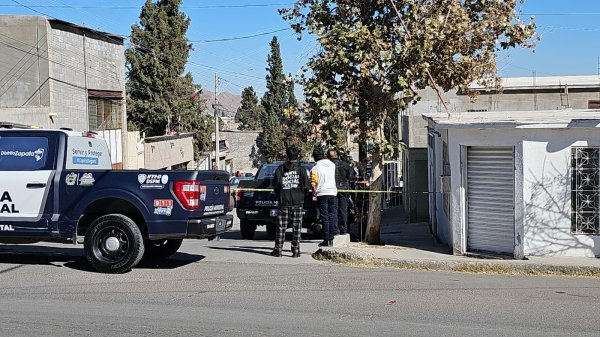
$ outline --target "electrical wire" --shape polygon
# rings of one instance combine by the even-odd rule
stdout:
[[[103,6],[93,5],[73,6],[65,4],[61,5],[33,5],[25,6],[13,0],[16,3],[20,6],[26,7],[33,10],[35,8],[49,9],[53,8],[60,9],[68,8],[77,9],[96,9],[119,10],[138,10],[141,8],[138,6],[127,6],[109,5]],[[254,4],[232,5],[212,5],[190,6],[182,6],[179,8],[188,10],[203,9],[211,9],[234,8],[258,8],[265,7],[286,6],[290,6],[294,3],[269,3],[267,4]],[[17,6],[9,4],[0,4],[0,7],[17,7]]]
[[[247,39],[273,34],[279,32],[290,30],[293,28],[289,27],[285,27],[287,28],[282,28],[270,31],[258,33],[250,35],[243,36],[239,36],[227,38],[214,39],[210,40],[188,40],[188,42],[193,43],[207,43],[222,42]]]
[[[260,77],[250,75],[231,71],[228,71],[214,67],[194,62],[188,60],[189,64],[233,75],[265,81],[265,79]],[[246,39],[270,34],[274,33],[275,31],[265,32],[251,35],[247,36],[240,36],[228,38],[219,39],[211,40],[202,40],[207,43],[210,42],[230,41],[242,39]],[[30,6],[25,5],[16,0],[11,0],[18,5],[31,10],[39,14],[58,20],[61,20],[42,12],[35,9]],[[121,37],[128,38],[131,45],[144,48],[146,51],[151,52],[155,55],[157,55],[156,51],[151,48],[147,48],[142,46],[138,44],[134,44],[131,40],[131,36],[125,36],[121,35]],[[277,32],[292,29],[288,27],[286,28],[278,29]],[[195,41],[188,41],[193,43]],[[68,7],[76,8],[72,6]],[[200,40],[195,42],[201,42]]]

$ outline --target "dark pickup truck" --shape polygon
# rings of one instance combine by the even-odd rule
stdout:
[[[273,191],[273,180],[276,169],[282,164],[281,162],[262,164],[253,180],[244,180],[240,181],[235,194],[236,199],[237,215],[240,220],[240,231],[242,239],[254,239],[256,228],[260,225],[266,225],[267,234],[271,236],[275,236],[278,212],[278,202],[277,197]],[[318,214],[316,204],[309,192],[304,203],[304,208],[303,227],[309,229],[315,235],[320,235],[322,229],[321,224],[318,219]],[[314,166],[314,163],[301,163],[301,166],[308,171]]]
[[[148,259],[166,258],[178,250],[184,238],[212,239],[225,232],[233,223],[232,215],[226,214],[229,209],[229,174],[223,171],[197,171],[111,170],[110,152],[105,141],[94,134],[62,130],[18,129],[0,124],[0,243],[21,244],[40,242],[83,243],[86,258],[97,271],[111,273],[121,273],[130,270],[144,257]]]

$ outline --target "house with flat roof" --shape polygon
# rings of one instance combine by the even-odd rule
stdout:
[[[522,111],[526,112],[543,111],[568,111],[580,109],[600,109],[600,75],[592,76],[563,76],[502,78],[498,88],[487,88],[474,84],[470,87],[478,93],[478,97],[474,99],[456,89],[442,94],[451,114],[459,113],[463,116],[468,113],[476,115],[486,113],[508,111]],[[404,201],[405,211],[410,221],[430,221],[428,206],[428,180],[425,173],[428,169],[428,161],[427,150],[430,139],[426,121],[421,117],[425,114],[446,113],[442,103],[433,89],[428,88],[419,92],[421,100],[401,113],[401,139],[407,144],[407,148],[402,154],[403,158],[402,173],[404,177]]]
[[[427,151],[430,163],[428,167],[429,201],[432,230],[438,239],[451,247],[456,255],[477,252],[489,252],[521,258],[529,256],[600,256],[600,110],[582,110],[511,111],[474,113],[436,113],[424,115],[429,139]]]

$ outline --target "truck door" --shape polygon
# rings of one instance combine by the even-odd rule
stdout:
[[[52,188],[52,182],[55,172],[55,160],[54,156],[56,143],[55,138],[51,136],[46,136],[40,133],[16,132],[1,132],[0,137],[0,236],[23,235],[39,235],[44,231],[49,231],[48,220],[52,212],[48,197]]]

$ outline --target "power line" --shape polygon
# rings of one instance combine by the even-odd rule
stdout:
[[[577,31],[584,31],[595,32],[600,31],[600,28],[590,27],[571,27],[551,26],[539,26],[539,28],[544,28],[548,30],[550,32],[557,30]]]
[[[194,65],[217,71],[250,78],[258,79],[263,81],[266,79],[259,77],[250,75],[236,72],[223,70],[218,68],[193,62],[188,60],[188,63]],[[269,32],[265,32],[251,35],[247,36],[240,36],[229,38],[220,39],[214,40],[204,40],[208,42],[227,41],[233,40],[244,39],[261,36],[274,33],[274,31]],[[29,6],[25,5],[21,3],[16,0],[11,0],[15,3],[22,7],[27,8],[39,14],[58,20],[60,20],[52,16],[48,15]],[[142,48],[156,56],[158,53],[154,49],[145,47],[135,43],[131,40],[131,36],[121,36],[129,39],[131,46],[136,46]],[[292,29],[288,27],[286,28],[275,30],[280,31]],[[195,41],[187,41],[192,43]],[[164,64],[165,60],[161,60]],[[70,6],[68,7],[75,8]]]
[[[186,40],[190,43],[207,43],[222,42],[240,40],[253,38],[268,35],[287,30],[291,30],[291,27],[285,27],[274,30],[247,35],[237,36],[224,38],[197,40]],[[81,6],[59,5],[43,5],[31,6],[23,4],[16,0],[10,0],[18,5],[41,15],[49,17],[56,20],[60,20],[58,18],[35,9],[36,8],[69,8],[77,10],[82,9],[92,9],[96,6]],[[278,3],[280,4],[258,4],[254,5],[250,4],[242,5],[226,5],[204,6],[197,6],[196,8],[234,8],[255,7],[264,6],[287,5],[291,5],[289,4]],[[125,38],[130,39],[131,35],[113,34]],[[17,7],[14,5],[0,5],[0,7]],[[140,7],[130,6],[129,7],[136,9],[140,9]],[[105,6],[104,8],[110,9],[110,6]],[[124,8],[128,6],[121,6]]]
[[[4,45],[8,47],[19,51],[28,54],[39,57],[50,62],[55,64],[60,65],[76,72],[82,73],[85,72],[85,69],[76,68],[70,65],[62,63],[58,61],[50,59],[50,57],[45,57],[40,53],[36,53],[25,50],[0,40],[0,44]],[[102,80],[108,80],[105,76],[94,75],[89,73],[88,75],[96,77]],[[12,39],[13,38],[0,32],[0,36],[4,36]],[[36,48],[35,47],[25,43],[21,42],[23,45]]]
[[[72,6],[64,4],[62,5],[35,5],[25,6],[13,0],[15,2],[20,6],[26,7],[33,10],[34,8],[49,9],[53,8],[60,9],[68,8],[77,9],[99,9],[122,10],[139,10],[141,6],[127,6],[109,5],[101,6],[95,5],[85,6],[87,5],[79,6]],[[267,4],[254,4],[232,5],[213,5],[191,6],[182,6],[179,8],[188,10],[203,9],[211,9],[234,8],[258,8],[265,7],[286,6],[290,6],[294,3],[269,3]],[[17,7],[17,6],[9,4],[0,4],[0,7]]]
[[[234,37],[217,39],[207,40],[188,40],[188,42],[195,43],[207,43],[220,42],[237,40],[248,39],[261,36],[272,34],[283,31],[290,30],[293,28],[289,27],[285,27],[287,28],[282,28],[266,32],[258,33],[250,35],[242,36],[238,36]]]
[[[35,9],[31,6],[28,6],[23,4],[16,0],[10,0],[12,1],[18,5],[22,7],[26,8],[32,11],[45,16],[58,20],[58,19],[54,17],[41,12]],[[15,7],[14,5],[10,5],[10,6]]]
[[[600,15],[600,12],[574,12],[570,13],[566,12],[567,13],[523,13],[520,15],[529,16],[596,16]]]

